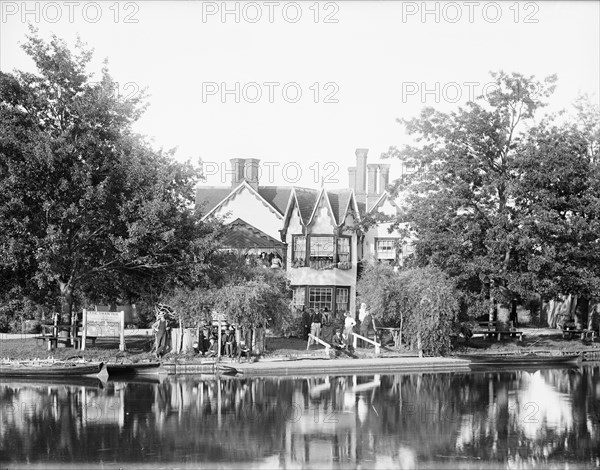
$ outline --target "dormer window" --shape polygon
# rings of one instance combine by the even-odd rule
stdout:
[[[292,267],[302,267],[306,265],[306,250],[307,236],[293,236],[292,259]]]
[[[335,238],[332,236],[309,236],[310,256],[310,267],[317,269],[324,269],[333,268],[335,249]]]
[[[306,236],[294,235],[292,245],[292,267],[298,268],[308,266],[314,269],[331,269],[336,268],[348,270],[352,268],[351,247],[351,237],[347,236],[317,235],[312,235]]]

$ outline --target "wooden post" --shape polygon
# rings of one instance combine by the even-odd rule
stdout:
[[[125,351],[125,347],[124,328],[124,311],[120,311],[120,343],[119,347],[120,351]]]
[[[220,315],[219,313],[218,326],[218,354],[217,356],[220,360],[221,356],[221,348],[222,336],[222,332],[221,327],[222,327]]]
[[[83,309],[82,326],[82,336],[81,345],[80,349],[83,351],[85,350],[87,334],[87,309]]]

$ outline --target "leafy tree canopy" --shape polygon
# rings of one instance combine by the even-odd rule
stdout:
[[[395,191],[406,193],[405,212],[396,222],[410,221],[418,236],[416,247],[416,264],[420,266],[435,265],[455,279],[459,288],[470,296],[471,304],[483,305],[486,299],[497,299],[504,303],[519,297],[524,298],[533,291],[552,297],[565,292],[598,295],[598,261],[593,252],[598,253],[597,223],[598,219],[598,113],[584,99],[578,103],[580,123],[558,124],[559,116],[548,118],[538,123],[534,120],[537,111],[545,106],[555,87],[556,77],[552,76],[540,81],[520,74],[492,73],[496,85],[494,90],[454,112],[444,113],[426,107],[418,118],[402,121],[416,142],[401,149],[393,148],[386,154],[418,169],[416,173],[395,182]]]
[[[200,175],[190,164],[174,162],[172,153],[154,149],[130,127],[144,111],[144,93],[123,100],[114,93],[115,84],[106,67],[102,68],[100,81],[92,82],[87,67],[93,55],[79,40],[72,52],[62,40],[54,36],[46,43],[33,28],[23,48],[37,66],[37,74],[18,71],[0,74],[0,217],[3,221],[0,231],[0,272],[5,286],[24,285],[28,292],[60,291],[64,316],[70,317],[74,293],[77,288],[94,300],[134,300],[142,294],[155,293],[202,277],[202,261],[212,249],[213,226],[201,223],[193,210],[194,188]]]

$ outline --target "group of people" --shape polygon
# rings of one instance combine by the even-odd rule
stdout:
[[[221,344],[219,345],[218,332],[218,326],[208,327],[208,333],[205,335],[206,328],[200,328],[199,338],[194,344],[194,348],[197,354],[208,357],[215,357],[219,355],[219,347],[220,346],[220,356],[237,357],[239,361],[244,354],[250,360],[251,354],[250,341],[242,331],[239,342],[236,339],[235,330],[232,325],[224,331],[221,336]],[[173,319],[173,311],[169,307],[159,304],[155,308],[156,320],[152,326],[154,333],[154,345],[153,350],[157,358],[163,357],[169,350],[169,336],[171,328],[170,323]]]
[[[321,338],[321,333],[323,326],[329,326],[331,323],[331,315],[329,309],[326,307],[322,309],[320,308],[314,308],[305,309],[303,306],[302,318],[304,338],[309,340],[312,345],[314,340],[309,336],[309,332],[313,337]]]
[[[248,254],[246,257],[246,264],[252,266],[261,266],[265,268],[279,269],[283,269],[283,261],[281,256],[277,253],[272,253],[263,252],[257,257],[256,255]]]
[[[245,334],[241,334],[239,342],[236,340],[235,329],[232,325],[222,333],[220,346],[218,336],[218,327],[214,326],[209,331],[207,339],[202,330],[197,345],[197,350],[198,354],[208,357],[215,357],[219,355],[220,348],[220,355],[232,358],[235,357],[240,361],[243,354],[249,359],[251,355],[250,343]]]
[[[331,313],[327,307],[323,308],[312,308],[306,309],[303,307],[302,319],[304,338],[308,340],[308,348],[317,341],[314,338],[322,339],[322,330],[323,326],[331,326],[333,319]],[[353,354],[353,339],[354,329],[357,323],[353,315],[346,311],[343,315],[343,327],[334,325],[333,334],[330,341],[335,350],[339,352],[341,351]],[[359,330],[360,335],[369,339],[373,331],[373,318],[363,302],[360,309],[358,318],[360,323]]]

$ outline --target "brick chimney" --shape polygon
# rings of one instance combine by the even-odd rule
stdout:
[[[349,188],[353,190],[356,190],[356,167],[350,167],[348,168],[349,182]]]
[[[378,194],[377,189],[377,178],[378,164],[367,164],[367,195],[374,195]]]
[[[380,164],[379,167],[380,174],[379,175],[379,194],[381,194],[386,190],[389,183],[390,164]]]
[[[244,159],[238,158],[230,158],[231,166],[231,173],[232,177],[231,182],[231,187],[234,188],[238,186],[242,182],[244,178]]]
[[[366,194],[366,177],[367,159],[368,149],[356,149],[355,153],[356,157],[356,175],[355,190],[357,195],[362,195]]]
[[[244,177],[247,182],[257,191],[259,184],[259,172],[260,170],[259,165],[260,159],[251,158],[245,160],[244,167]]]

